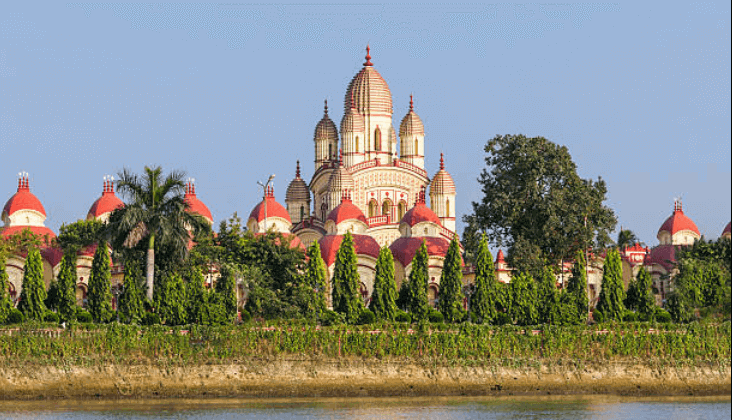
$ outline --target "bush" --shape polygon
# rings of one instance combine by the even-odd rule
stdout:
[[[670,313],[660,308],[657,308],[655,315],[656,321],[660,323],[670,323],[672,320]]]
[[[91,323],[92,321],[92,317],[90,313],[84,310],[81,310],[77,312],[77,321],[81,323]]]
[[[395,320],[397,322],[406,323],[410,324],[412,320],[411,315],[405,312],[401,311],[399,311],[396,315]]]
[[[241,308],[240,315],[240,319],[241,323],[248,323],[252,318],[251,314],[245,309],[243,308]]]
[[[142,325],[149,326],[156,325],[160,325],[161,321],[159,315],[153,312],[146,312],[143,316],[141,321]]]
[[[321,325],[326,326],[341,325],[345,323],[345,319],[343,315],[334,311],[330,310],[326,310],[323,314],[321,318]]]
[[[360,315],[358,320],[358,324],[361,325],[365,325],[372,324],[376,321],[376,317],[374,313],[370,310],[369,309],[365,309]]]
[[[622,320],[625,322],[634,322],[638,321],[638,315],[634,312],[629,310],[625,310],[622,316]]]
[[[444,317],[442,313],[434,309],[429,312],[429,321],[432,323],[443,323],[444,321]]]
[[[44,315],[44,320],[45,322],[54,323],[59,323],[60,321],[58,314],[52,311],[47,311]]]
[[[601,311],[600,311],[596,309],[592,312],[592,317],[595,323],[600,323],[604,322],[604,316]]]
[[[24,318],[24,317],[21,311],[16,308],[13,308],[9,313],[7,318],[6,321],[7,324],[15,324],[23,322]]]
[[[507,313],[503,312],[499,312],[496,317],[494,321],[495,326],[496,325],[510,325],[513,323],[511,318]]]

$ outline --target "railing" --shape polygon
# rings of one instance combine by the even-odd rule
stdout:
[[[394,166],[406,169],[408,169],[421,175],[428,178],[427,173],[424,169],[423,169],[417,166],[401,160],[395,159],[393,163]]]
[[[454,239],[455,233],[444,227],[441,227],[440,225],[439,230],[440,235],[451,241],[452,241],[453,237]]]
[[[381,216],[376,216],[367,218],[367,223],[370,227],[374,227],[389,224],[391,223],[391,217],[388,215],[379,215]]]

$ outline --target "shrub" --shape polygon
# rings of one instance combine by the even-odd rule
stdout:
[[[161,321],[159,315],[155,313],[151,312],[147,312],[143,315],[142,320],[142,325],[150,326],[155,325],[160,325]]]
[[[77,321],[81,323],[91,323],[92,321],[92,317],[90,313],[84,310],[80,310],[77,314]]]
[[[13,308],[9,313],[7,318],[6,321],[7,324],[15,324],[23,322],[24,318],[24,317],[21,311],[16,308]]]
[[[241,308],[240,313],[240,317],[241,323],[248,323],[252,318],[251,314],[245,309],[243,308]]]
[[[596,323],[601,323],[605,321],[604,316],[600,310],[595,309],[592,314],[593,314],[593,319],[595,322]]]
[[[432,323],[443,323],[444,321],[444,315],[440,312],[434,309],[429,312],[429,321]]]
[[[399,311],[396,316],[395,318],[396,322],[407,323],[411,323],[412,319],[411,320],[411,315],[405,312],[401,311]]]
[[[668,312],[660,308],[656,309],[655,317],[657,322],[662,323],[670,323],[672,320],[671,314]]]
[[[54,323],[59,323],[60,321],[59,317],[56,313],[51,311],[47,311],[44,315],[44,320],[45,322]]]
[[[627,322],[634,322],[638,321],[638,317],[636,313],[632,311],[628,310],[627,310],[623,312],[622,317],[622,321]]]
[[[500,312],[496,315],[495,322],[494,320],[495,325],[508,325],[512,324],[512,320],[510,316],[506,313],[504,312]]]
[[[372,324],[375,322],[376,318],[375,314],[370,310],[369,309],[365,309],[360,315],[358,320],[358,324],[361,325],[365,325]]]
[[[345,317],[344,315],[331,310],[326,310],[323,314],[321,320],[321,324],[325,326],[341,325],[345,323]]]

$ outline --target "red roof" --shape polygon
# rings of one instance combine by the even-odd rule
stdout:
[[[731,230],[731,228],[732,222],[729,222],[724,229],[722,233],[722,235],[728,234],[732,233]]]
[[[335,263],[336,255],[339,248],[343,240],[344,235],[326,235],[319,240],[319,244],[321,249],[321,255],[326,265],[329,266]],[[356,255],[367,255],[378,259],[380,248],[375,239],[370,236],[364,235],[352,234]]]
[[[496,259],[496,263],[504,263],[505,261],[505,257],[503,251],[499,249]]]
[[[672,245],[661,245],[656,247],[651,250],[649,258],[646,259],[646,263],[658,264],[669,270],[673,268],[676,261],[675,256],[676,246]]]
[[[659,234],[664,231],[668,232],[672,235],[680,231],[689,230],[700,236],[700,232],[694,222],[684,214],[680,202],[675,205],[675,209],[671,216],[664,222],[658,232]]]
[[[345,192],[341,202],[341,203],[329,213],[326,220],[332,220],[337,225],[346,220],[359,220],[365,223],[368,223],[362,211],[347,197]]]
[[[7,215],[11,215],[17,211],[22,210],[33,210],[38,212],[45,216],[46,216],[45,210],[39,199],[35,195],[30,192],[28,180],[27,178],[20,178],[17,192],[8,200],[3,209],[3,213],[7,213]]]
[[[436,215],[430,208],[426,206],[424,202],[419,202],[404,215],[401,221],[403,223],[407,223],[411,227],[421,222],[432,222],[436,224],[441,226],[440,219]]]
[[[62,249],[55,247],[46,247],[41,249],[41,253],[43,258],[48,261],[52,268],[60,263],[63,257],[63,253]]]
[[[306,248],[298,236],[290,233],[281,233],[283,237],[289,240],[289,244],[290,248],[298,248],[302,250],[302,251],[306,251]],[[266,233],[254,233],[255,237],[262,237],[266,235]],[[279,238],[274,242],[279,245]]]
[[[102,196],[100,197],[94,202],[89,210],[88,214],[95,218],[107,213],[111,212],[121,207],[124,207],[124,203],[115,195],[112,183],[108,181],[105,181]]]
[[[258,223],[265,219],[265,207],[264,203],[266,202],[267,208],[267,218],[275,217],[279,217],[284,219],[291,223],[291,219],[289,214],[285,208],[275,200],[272,190],[269,188],[266,194],[266,198],[259,202],[254,208],[250,214],[249,219],[254,218]]]
[[[199,199],[196,196],[195,191],[193,192],[187,192],[184,197],[185,202],[188,206],[186,210],[199,215],[213,222],[213,218],[211,213],[207,206]],[[271,216],[268,202],[268,217]]]
[[[56,237],[55,233],[47,227],[43,226],[11,226],[3,229],[1,233],[3,237],[7,237],[14,234],[19,233],[28,228],[33,234],[43,237],[46,235],[51,239]]]
[[[427,246],[428,255],[433,256],[445,257],[450,244],[445,238],[425,237],[402,237],[395,240],[389,248],[396,259],[405,267],[412,261],[423,241],[425,241]]]

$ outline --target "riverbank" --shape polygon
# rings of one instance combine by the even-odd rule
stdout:
[[[210,398],[218,397],[263,398],[298,397],[304,398],[337,397],[459,396],[557,395],[698,396],[731,395],[730,367],[654,367],[628,362],[607,363],[581,367],[571,366],[504,368],[506,367],[425,365],[401,361],[342,359],[338,360],[287,360],[253,361],[215,365],[173,366],[150,365],[58,366],[0,367],[0,399],[17,400],[83,398]]]

